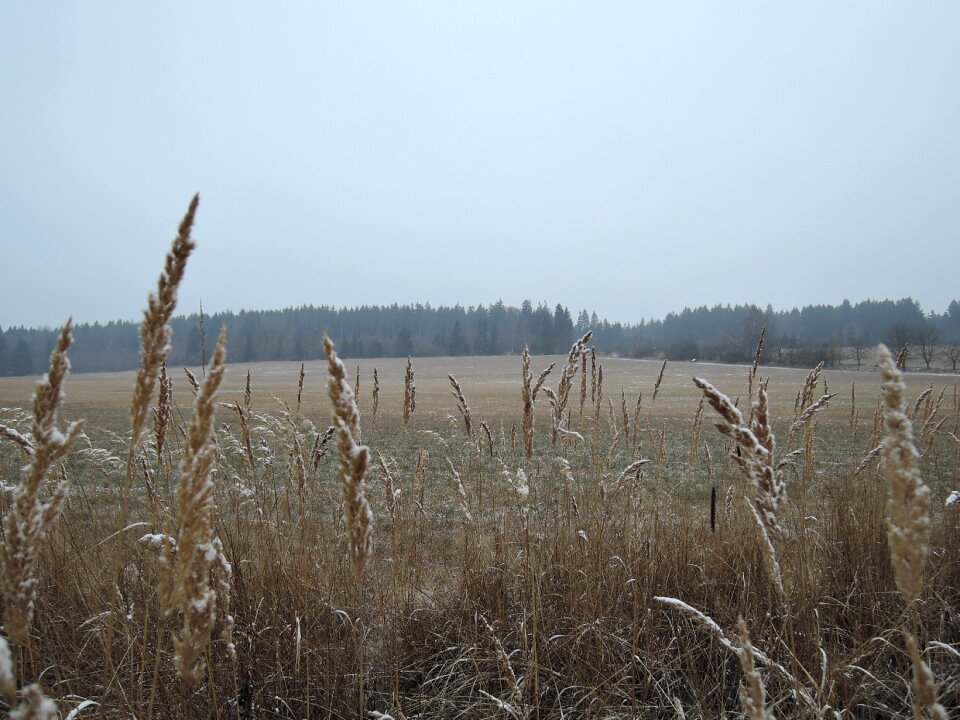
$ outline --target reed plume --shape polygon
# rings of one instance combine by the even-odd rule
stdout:
[[[926,710],[932,720],[947,720],[948,716],[945,707],[936,700],[937,693],[933,675],[928,665],[924,662],[915,638],[909,633],[905,633],[905,642],[913,664],[914,717],[921,717],[920,709]]]
[[[579,417],[582,426],[583,421],[587,387],[587,354],[584,352],[581,357],[581,381],[580,394]]]
[[[655,401],[657,396],[664,376],[665,370],[667,364],[667,360],[664,360],[662,364],[654,387],[653,394],[651,401],[651,406]]]
[[[698,449],[703,417],[704,398],[701,396],[694,418],[691,446],[689,455],[688,466],[692,471],[694,465]]]
[[[239,415],[241,430],[241,439],[247,460],[251,470],[255,470],[255,459],[253,451],[251,438],[249,408],[246,403],[242,406],[238,401],[235,405]]]
[[[200,390],[200,382],[192,372],[188,368],[184,367],[183,369],[186,376],[191,387],[193,395],[196,397]]]
[[[359,444],[360,428],[360,415],[343,364],[337,356],[333,342],[325,333],[322,340],[328,362],[328,392],[333,408],[333,422],[337,430],[337,445],[340,468],[340,480],[343,497],[344,512],[349,538],[349,553],[358,577],[363,576],[366,561],[372,549],[372,527],[373,515],[366,497],[364,478],[369,460],[368,447]],[[407,370],[409,380],[408,385],[412,388],[412,371],[408,357]],[[405,402],[405,411],[413,402]]]
[[[157,405],[154,409],[154,440],[153,444],[159,462],[161,461],[166,431],[170,421],[172,400],[172,381],[167,375],[165,361],[161,366],[159,378],[159,384]]]
[[[222,545],[214,533],[213,520],[215,509],[212,475],[218,452],[213,436],[216,395],[225,372],[226,328],[222,328],[210,364],[194,404],[194,411],[181,458],[177,496],[177,518],[179,526],[174,544],[164,541],[162,559],[165,566],[172,562],[171,577],[172,592],[167,602],[167,611],[177,610],[184,620],[179,633],[174,639],[175,661],[177,672],[187,687],[194,687],[203,677],[205,666],[203,655],[209,643],[216,618],[217,589],[211,585],[211,576],[221,564],[230,567],[222,557]]]
[[[753,386],[764,344],[766,328],[765,324],[760,333],[755,351],[752,365],[748,375],[748,402],[752,407],[753,397]]]
[[[931,493],[920,474],[919,457],[914,441],[912,424],[906,414],[905,392],[906,387],[890,351],[883,345],[879,345],[878,352],[884,407],[884,428],[883,449],[884,471],[889,483],[889,497],[887,506],[888,524],[888,539],[897,587],[909,605],[922,593],[924,585],[924,568],[929,550]]]
[[[408,355],[405,371],[404,385],[403,424],[405,428],[409,425],[410,420],[415,410],[416,402],[416,390],[414,382],[414,372],[413,372],[411,359]]]
[[[326,455],[329,443],[336,431],[335,426],[329,426],[324,433],[317,433],[314,445],[311,453],[313,469],[317,471],[321,459]]]
[[[150,402],[153,394],[159,369],[169,352],[172,331],[168,323],[175,308],[177,289],[183,278],[188,257],[195,247],[191,232],[200,197],[197,193],[192,199],[178,229],[178,233],[165,259],[164,269],[159,278],[156,292],[149,296],[140,329],[141,349],[140,353],[141,363],[137,371],[133,399],[131,405],[131,437],[127,463],[128,483],[131,477],[133,461],[137,451]]]
[[[44,695],[41,686],[35,683],[24,687],[20,693],[23,699],[21,703],[17,704],[17,686],[12,658],[9,645],[4,637],[0,634],[0,694],[6,701],[10,711],[8,716],[13,720],[58,720],[59,714],[56,704]]]
[[[447,375],[453,389],[451,393],[457,402],[457,408],[463,419],[465,426],[467,435],[472,437],[472,414],[458,382],[452,374]]]
[[[899,350],[895,363],[895,368],[902,371],[906,371],[905,365],[910,348],[908,344],[904,344]]]
[[[522,429],[525,455],[528,459],[532,456],[534,425],[534,397],[532,387],[532,372],[530,368],[530,358],[528,347],[524,346],[522,357],[522,396],[523,410]]]
[[[568,401],[577,367],[577,362],[581,354],[585,352],[586,345],[592,336],[592,331],[588,331],[584,336],[574,342],[569,351],[567,361],[563,368],[557,388],[553,404],[552,435],[552,444],[555,445],[562,431],[566,429],[564,415]],[[537,390],[541,385],[547,373],[553,368],[552,364],[543,375],[534,390],[534,398]]]
[[[705,380],[696,377],[692,380],[702,391],[707,401],[721,417],[721,422],[716,424],[717,429],[723,434],[733,439],[738,444],[730,456],[753,487],[753,502],[765,528],[772,533],[782,533],[778,518],[779,509],[786,497],[786,486],[781,467],[774,465],[775,437],[770,426],[766,388],[762,383],[758,389],[757,400],[754,404],[753,420],[748,428],[741,413],[726,396]]]
[[[597,380],[597,374],[596,351],[595,347],[591,349],[591,402],[595,404],[596,402]]]
[[[493,439],[492,434],[488,425],[485,421],[481,420],[480,425],[487,440],[488,446],[489,455],[492,460],[494,457],[494,443]],[[501,428],[502,431],[502,425]]]
[[[297,414],[300,414],[305,375],[305,364],[301,362],[298,378],[297,407]]]
[[[378,452],[378,463],[380,470],[381,478],[384,488],[384,494],[391,521],[395,521],[396,517],[396,502],[401,492],[395,486],[395,480],[382,454]]]
[[[741,616],[738,620],[738,627],[741,643],[740,659],[744,674],[744,681],[740,689],[740,698],[745,717],[749,720],[774,720],[774,716],[766,707],[766,693],[762,678],[754,663],[754,652],[746,625]]]
[[[62,328],[51,356],[48,371],[38,383],[33,397],[32,446],[28,464],[21,470],[21,479],[3,523],[4,537],[0,549],[0,564],[3,568],[1,589],[4,601],[4,628],[11,641],[22,648],[28,645],[37,589],[35,572],[40,546],[62,509],[67,493],[66,477],[51,487],[48,499],[42,500],[41,495],[52,466],[63,458],[82,430],[82,421],[69,423],[63,432],[57,427],[58,413],[65,397],[63,385],[70,366],[66,353],[72,341],[72,323],[69,319]]]
[[[811,370],[805,379],[804,384],[799,392],[795,401],[794,414],[794,425],[800,417],[801,412],[805,410],[813,401],[813,396],[822,371],[824,366],[824,362],[821,362]]]

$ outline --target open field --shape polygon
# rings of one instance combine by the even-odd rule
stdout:
[[[519,356],[414,358],[418,407],[414,427],[434,427],[456,411],[447,375],[452,373],[460,382],[474,411],[483,418],[516,422],[522,413]],[[64,406],[63,419],[86,418],[90,425],[120,433],[129,430],[129,412],[135,372],[72,374]],[[658,396],[654,418],[692,420],[701,394],[690,380],[694,374],[707,378],[734,397],[746,391],[749,366],[725,364],[669,361]],[[233,363],[228,365],[219,400],[231,403],[242,399],[246,375],[249,371],[258,408],[269,412],[279,407],[273,397],[295,405],[301,362]],[[404,359],[396,358],[344,360],[352,381],[358,365],[361,374],[360,411],[370,410],[373,369],[377,367],[382,391],[378,418],[393,427],[402,417]],[[828,390],[839,394],[820,418],[822,422],[843,424],[849,419],[851,383],[856,383],[857,400],[865,423],[880,394],[879,373],[875,370],[824,370],[822,375]],[[619,410],[621,389],[625,392],[632,412],[638,393],[650,397],[663,361],[597,357],[604,369],[604,389]],[[308,361],[304,365],[306,375],[301,399],[303,415],[323,424],[329,416],[325,361]],[[763,366],[759,373],[770,381],[769,390],[775,401],[774,411],[792,415],[794,398],[809,370]],[[29,407],[36,377],[0,378],[0,407]],[[911,388],[919,391],[933,384],[937,391],[946,386],[948,402],[958,376],[912,372],[906,375]],[[170,368],[177,403],[186,414],[194,397],[182,369]],[[535,357],[532,364],[537,372],[552,363],[562,366],[566,356]],[[195,376],[202,379],[201,367],[190,367]],[[537,410],[545,419],[549,411],[545,405]]]
[[[779,717],[892,717],[911,713],[911,662],[900,635],[906,629],[919,639],[945,704],[956,703],[960,689],[960,512],[943,506],[950,491],[959,488],[956,378],[908,374],[909,399],[931,495],[933,528],[922,597],[905,608],[894,581],[886,534],[886,483],[875,458],[854,474],[880,437],[874,421],[880,395],[878,372],[822,372],[814,394],[836,393],[827,406],[791,433],[807,371],[761,367],[753,391],[766,379],[777,459],[786,458],[787,499],[778,512],[783,534],[771,535],[774,565],[745,500],[758,492],[727,457],[734,445],[712,428],[717,416],[701,397],[690,376],[704,376],[746,408],[750,367],[668,362],[654,401],[660,362],[597,357],[603,369],[602,399],[594,405],[589,368],[581,420],[579,362],[568,404],[570,434],[552,442],[550,405],[544,393],[537,398],[532,453],[524,454],[521,357],[413,359],[417,406],[406,429],[403,424],[405,359],[360,360],[360,423],[371,457],[365,488],[372,510],[373,543],[362,573],[350,562],[351,520],[343,512],[335,441],[317,451],[331,416],[326,363],[307,362],[298,411],[299,363],[229,364],[216,407],[212,529],[233,574],[210,576],[219,593],[212,635],[195,649],[207,665],[192,682],[183,677],[177,661],[184,623],[165,597],[165,572],[156,538],[183,533],[180,465],[194,398],[183,370],[172,374],[175,401],[170,422],[149,436],[130,473],[125,471],[134,373],[71,376],[67,379],[62,421],[87,418],[86,432],[62,465],[72,491],[37,558],[38,591],[29,640],[15,654],[19,676],[39,680],[64,713],[90,699],[79,717],[357,717],[363,712],[402,717],[716,717],[743,712],[737,691],[744,676],[737,653],[737,617],[743,616],[761,660],[767,705]],[[29,417],[10,408],[27,408],[35,379],[0,379],[0,422],[28,433]],[[0,438],[0,467],[5,485],[14,485],[22,459],[15,444]],[[717,620],[723,639],[657,597],[680,599]],[[544,385],[557,394],[565,357],[532,357],[532,375],[556,362]],[[446,374],[455,374],[472,413],[469,435]],[[377,416],[372,413],[373,367],[381,381]],[[247,370],[252,378],[249,407],[243,398]],[[715,531],[711,532],[711,491],[716,492]],[[932,383],[933,391],[914,409],[914,399]],[[621,471],[642,458],[651,461],[626,475]],[[246,408],[247,445],[237,407]],[[351,386],[358,363],[346,361]]]

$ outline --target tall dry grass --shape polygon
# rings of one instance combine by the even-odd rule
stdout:
[[[524,352],[513,406],[501,408],[500,431],[480,388],[451,379],[447,405],[417,414],[412,359],[403,377],[373,374],[375,424],[361,430],[356,388],[327,338],[326,399],[318,402],[313,374],[305,375],[275,404],[250,376],[215,423],[216,394],[225,369],[221,342],[195,392],[193,418],[182,410],[161,359],[146,406],[155,406],[151,443],[120,430],[67,446],[80,430],[54,432],[66,361],[56,354],[33,414],[1,411],[0,472],[14,491],[0,495],[4,524],[4,629],[14,648],[0,644],[0,692],[9,708],[103,717],[542,717],[942,717],[960,698],[960,518],[956,505],[943,507],[958,474],[958,392],[908,390],[887,361],[873,438],[855,437],[844,398],[827,399],[826,369],[814,369],[794,396],[772,391],[759,362],[728,396],[706,379],[682,392],[666,380],[665,365],[644,384],[631,417],[625,390],[618,411],[604,395],[602,360],[580,340],[552,388],[545,385],[553,366],[534,376],[535,358]],[[35,525],[37,503],[50,503],[67,478],[71,487],[26,554],[20,550]],[[568,400],[578,370],[583,420],[574,434]],[[707,404],[717,415],[720,432],[701,430]],[[383,483],[366,483],[371,451]],[[729,399],[740,391],[753,400],[747,413]],[[464,422],[442,420],[456,406]]]

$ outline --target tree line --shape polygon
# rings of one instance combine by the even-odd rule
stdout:
[[[944,313],[924,313],[918,302],[908,299],[806,306],[798,309],[776,311],[770,306],[745,305],[686,308],[662,318],[629,325],[598,318],[596,312],[580,311],[575,318],[566,306],[524,301],[518,308],[499,301],[489,306],[386,305],[343,308],[316,306],[181,316],[170,321],[174,332],[169,364],[198,366],[204,359],[203,327],[210,328],[214,337],[222,325],[228,327],[231,361],[311,360],[323,357],[322,334],[328,331],[344,358],[518,354],[526,344],[534,354],[564,353],[575,339],[590,329],[598,352],[629,357],[656,357],[743,362],[751,360],[761,328],[767,327],[763,362],[788,365],[861,361],[866,348],[881,341],[897,348],[909,345],[928,367],[938,352],[956,368],[960,343],[960,302],[953,300]],[[77,324],[70,360],[76,372],[131,370],[139,365],[139,323],[124,321]],[[0,330],[0,375],[27,375],[43,372],[56,337],[56,329],[15,327]],[[208,353],[213,339],[206,340]]]

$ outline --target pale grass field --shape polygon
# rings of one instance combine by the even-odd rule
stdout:
[[[215,526],[235,573],[230,593],[237,658],[230,661],[216,635],[203,653],[209,664],[200,686],[186,685],[173,670],[175,618],[162,616],[156,553],[137,538],[174,527],[178,457],[194,397],[182,369],[172,367],[175,407],[162,458],[147,444],[131,486],[127,531],[117,513],[127,497],[122,466],[135,373],[69,375],[61,421],[84,418],[95,455],[75,447],[65,466],[72,493],[40,556],[38,601],[31,646],[16,657],[20,676],[39,680],[62,711],[92,706],[77,717],[241,717],[542,718],[741,717],[741,664],[711,634],[656,599],[675,597],[710,615],[732,638],[743,615],[754,645],[765,653],[766,703],[776,717],[899,717],[911,712],[913,694],[901,630],[917,635],[947,707],[960,698],[960,513],[943,507],[947,494],[960,486],[955,377],[908,373],[908,402],[932,384],[929,411],[944,423],[926,439],[923,474],[933,493],[933,530],[926,593],[907,616],[893,581],[885,524],[886,483],[874,460],[858,477],[853,471],[875,443],[874,416],[880,394],[879,373],[824,370],[815,394],[838,393],[814,419],[807,454],[794,458],[781,519],[788,533],[775,541],[788,601],[778,604],[754,522],[742,503],[753,491],[727,457],[733,446],[712,427],[718,416],[706,406],[695,448],[694,420],[701,394],[690,377],[703,376],[746,409],[748,366],[669,361],[655,402],[652,394],[662,361],[602,358],[604,401],[595,424],[588,377],[585,418],[579,419],[580,374],[573,379],[569,425],[585,438],[551,445],[549,408],[544,395],[537,402],[534,456],[522,453],[520,357],[413,358],[418,405],[408,430],[401,423],[405,359],[345,360],[351,385],[359,363],[362,438],[372,454],[365,487],[373,513],[373,544],[364,581],[350,571],[335,451],[310,465],[299,488],[294,438],[304,454],[331,421],[326,362],[308,362],[298,413],[299,363],[228,364],[216,412]],[[806,370],[761,367],[781,459]],[[0,422],[28,429],[13,408],[28,409],[36,378],[1,378]],[[248,370],[251,376],[255,459],[249,463],[239,442],[238,412]],[[479,432],[467,437],[447,376],[457,377],[477,425],[484,419],[493,433],[493,449]],[[15,483],[22,460],[15,445],[0,438],[0,471],[7,487]],[[638,392],[644,394],[633,443],[622,430],[621,388],[632,423]],[[565,356],[532,358],[533,375],[556,361],[546,386],[556,388]],[[382,391],[376,422],[372,413],[373,368],[377,367]],[[621,470],[642,458],[652,461],[620,486]],[[710,489],[717,489],[716,532],[710,529]],[[851,428],[851,384],[856,383],[857,429]],[[393,476],[390,487],[377,461],[382,453]],[[517,494],[521,469],[530,494]],[[461,502],[452,470],[463,480]],[[400,491],[393,507],[386,487]],[[931,409],[943,389],[942,408]]]
[[[428,428],[444,424],[448,414],[457,415],[447,375],[452,374],[459,380],[470,406],[483,419],[513,423],[520,419],[520,357],[514,356],[414,358],[418,407],[413,426]],[[701,394],[690,380],[695,375],[704,377],[733,398],[746,393],[748,365],[668,361],[657,399],[651,410],[652,391],[663,361],[597,357],[604,370],[604,397],[612,400],[619,414],[621,389],[626,393],[628,409],[632,412],[639,392],[652,420],[692,420]],[[113,373],[74,374],[68,377],[64,419],[86,418],[94,430],[99,426],[119,433],[127,429],[134,371]],[[220,394],[221,403],[241,401],[247,372],[251,375],[255,405],[266,412],[280,408],[274,398],[296,405],[300,362],[228,363],[228,367]],[[361,375],[359,405],[365,417],[372,405],[373,369],[377,367],[382,389],[378,417],[389,426],[399,422],[402,411],[404,358],[344,360],[352,383],[358,364]],[[877,370],[824,370],[822,374],[830,392],[838,394],[819,420],[845,424],[849,420],[851,383],[855,383],[862,424],[869,425],[880,391]],[[792,416],[795,396],[809,370],[760,366],[759,375],[770,379],[769,392],[775,416]],[[325,360],[304,362],[306,375],[302,397],[302,414],[322,424],[329,417]],[[37,377],[0,378],[0,407],[28,408]],[[932,385],[936,393],[946,386],[946,401],[950,401],[957,376],[939,373],[910,372],[906,380],[915,394]],[[193,394],[181,368],[167,369],[173,379],[176,400],[183,411],[189,409]],[[566,356],[534,356],[532,363],[535,374],[554,361],[560,368]],[[570,402],[577,415],[579,391],[579,375]],[[538,421],[548,422],[546,402],[538,404]],[[221,408],[222,419],[233,421],[230,411]],[[198,378],[203,379],[200,367],[190,368]]]

